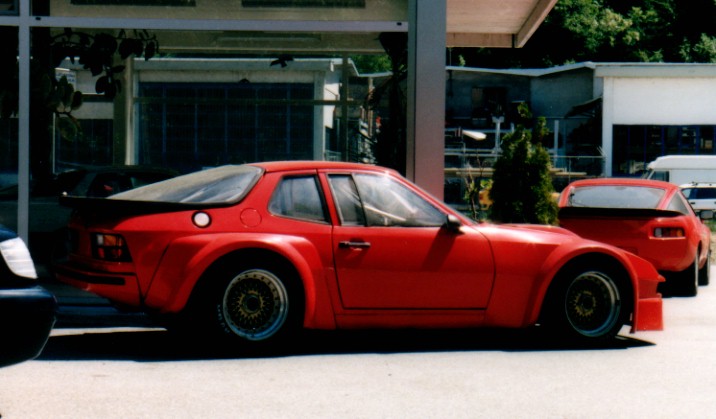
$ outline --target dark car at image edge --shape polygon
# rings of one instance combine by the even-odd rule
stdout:
[[[37,276],[33,261],[25,244],[14,232],[0,225],[0,367],[17,363],[36,358],[44,348],[56,319],[57,305],[55,296],[37,283]]]

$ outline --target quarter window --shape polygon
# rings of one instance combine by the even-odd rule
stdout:
[[[315,176],[306,176],[304,177],[290,177],[282,179],[280,183],[274,192],[269,205],[269,210],[273,213],[277,215],[317,222],[327,222],[327,218],[320,191]]]
[[[680,194],[675,194],[672,198],[668,206],[667,210],[677,211],[685,215],[689,215],[691,212],[690,205],[686,203]]]

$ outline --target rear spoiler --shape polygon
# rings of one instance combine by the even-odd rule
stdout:
[[[59,201],[60,205],[71,208],[82,213],[93,213],[112,216],[119,215],[125,216],[130,215],[153,214],[158,213],[201,210],[231,206],[236,203],[187,203],[146,201],[124,200],[104,198],[93,198],[69,196],[60,196]]]
[[[658,218],[656,217],[670,218],[685,215],[677,211],[654,209],[632,208],[610,208],[588,207],[563,207],[559,209],[558,218],[590,218],[597,217],[620,218]]]

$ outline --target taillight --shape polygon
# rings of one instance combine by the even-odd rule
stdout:
[[[661,238],[673,238],[684,237],[685,235],[684,229],[679,227],[660,227],[654,229],[654,237]]]
[[[121,235],[101,233],[94,233],[92,236],[92,248],[93,256],[96,258],[108,261],[121,262],[127,262],[132,260],[125,240]]]

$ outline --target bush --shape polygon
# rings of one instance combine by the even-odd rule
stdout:
[[[551,179],[550,168],[551,168],[550,157],[546,149],[541,144],[541,140],[548,134],[545,117],[536,118],[534,125],[531,130],[521,123],[514,132],[503,136],[501,147],[502,152],[495,164],[490,198],[493,202],[489,216],[494,222],[507,223],[557,224],[557,204],[553,198],[554,190]],[[526,104],[521,104],[518,109],[523,120],[531,120],[531,114]]]

